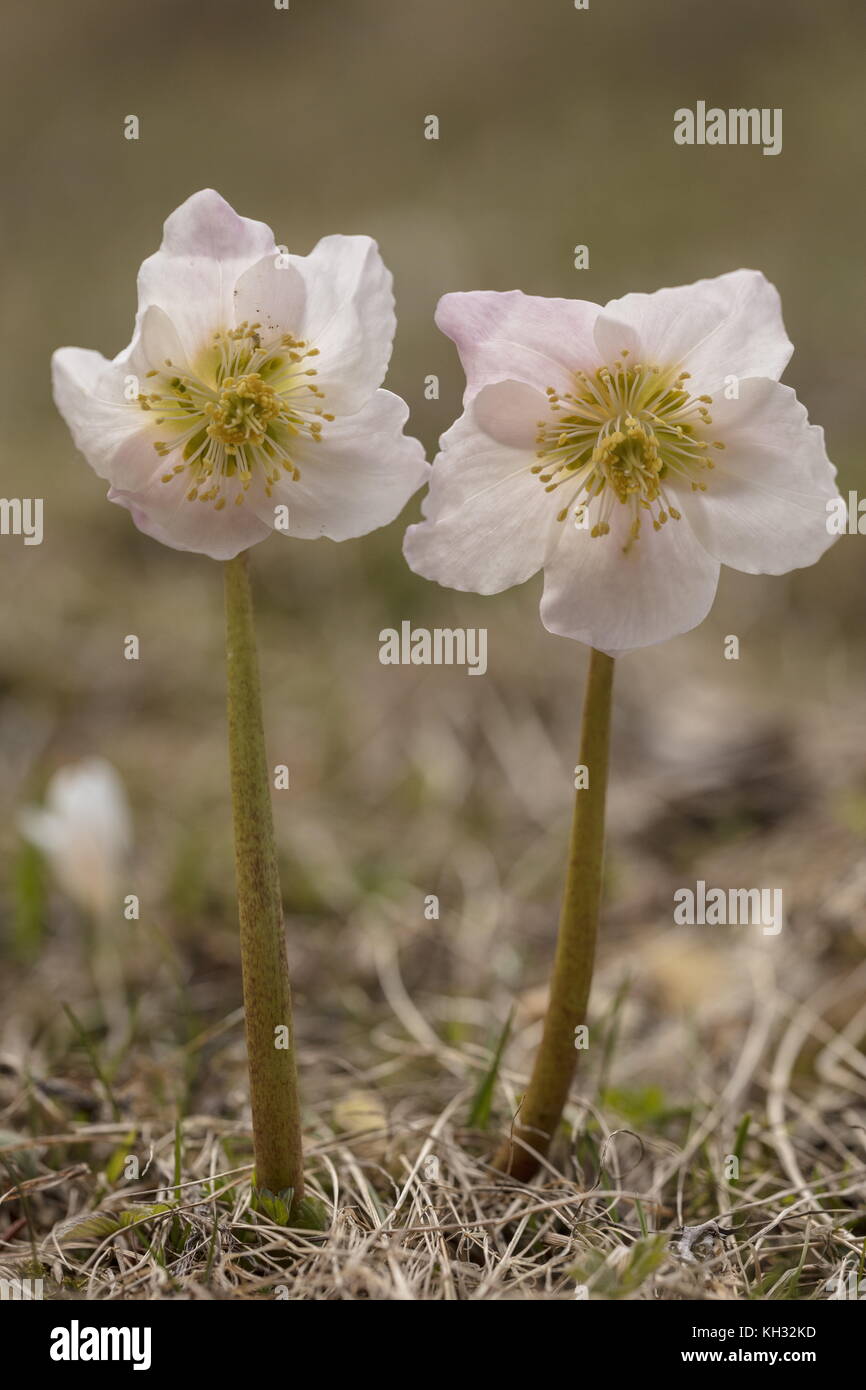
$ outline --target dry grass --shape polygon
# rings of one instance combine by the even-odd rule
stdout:
[[[38,1131],[83,1099],[5,1068],[9,1098],[2,1154],[4,1166],[2,1276],[42,1274],[48,1297],[93,1299],[272,1298],[328,1300],[689,1299],[822,1299],[862,1265],[866,1158],[862,1112],[866,1067],[851,1041],[862,1029],[862,1013],[847,1007],[861,999],[866,967],[835,977],[804,1005],[775,987],[765,959],[754,961],[749,1006],[734,1049],[711,1056],[697,1047],[693,1055],[696,1098],[692,1104],[627,1122],[622,1111],[655,1103],[648,1092],[597,1091],[597,1064],[584,1070],[559,1143],[532,1187],[500,1180],[487,1163],[495,1131],[514,1112],[523,1076],[505,1067],[496,1080],[493,1131],[467,1125],[492,1053],[479,1046],[443,1045],[407,999],[394,955],[381,959],[383,991],[394,1012],[380,1026],[389,1054],[337,1086],[308,1129],[310,1187],[327,1207],[326,1231],[285,1230],[250,1208],[249,1134],[242,1120],[190,1113],[174,1129],[131,1117],[73,1123],[30,1139],[12,1138],[7,1130],[28,1114]],[[629,1051],[628,1001],[621,990],[606,1015],[603,1068],[627,1072],[642,1065]],[[120,1170],[126,1153],[145,1155],[140,1182],[125,1181]],[[801,1095],[791,1082],[807,1050],[814,1083]],[[88,1098],[98,1116],[111,1110],[109,1095],[96,1083]],[[236,1016],[218,1036],[231,1053],[236,1050]],[[739,1181],[722,1177],[729,1153],[740,1156]],[[840,1010],[851,1017],[843,1028],[828,1021]],[[510,1050],[525,1051],[521,1033]]]
[[[487,1160],[511,1126],[538,1039],[568,816],[576,682],[571,647],[546,639],[504,599],[491,614],[509,680],[438,671],[422,689],[369,658],[382,617],[361,602],[350,630],[335,608],[320,634],[269,610],[283,554],[266,553],[262,644],[269,691],[283,690],[294,649],[310,656],[283,700],[266,699],[272,748],[294,749],[292,802],[276,801],[304,1098],[309,1184],[326,1205],[327,1231],[287,1231],[249,1208],[251,1151],[223,771],[221,691],[196,702],[197,740],[177,711],[203,683],[197,668],[168,683],[162,662],[137,671],[136,707],[99,746],[121,764],[135,792],[137,851],[128,886],[142,892],[142,921],[93,934],[32,861],[20,861],[8,907],[0,1056],[0,1267],[5,1274],[42,1273],[47,1297],[369,1300],[638,1299],[827,1299],[863,1266],[866,1181],[864,768],[855,750],[864,712],[855,670],[838,686],[835,719],[826,720],[826,659],[772,681],[754,660],[720,678],[719,637],[708,624],[701,637],[623,664],[618,681],[605,914],[590,1025],[564,1127],[536,1184],[524,1187],[497,1178]],[[776,938],[752,928],[674,928],[672,892],[699,877],[715,885],[782,884],[786,927]],[[200,662],[217,661],[213,628],[199,623]],[[42,746],[20,738],[22,787]],[[511,1010],[514,1024],[495,1078],[490,1065]],[[334,673],[333,650],[352,673],[351,691]],[[427,894],[440,896],[441,919],[424,919]],[[109,710],[119,696],[110,684],[99,696]]]

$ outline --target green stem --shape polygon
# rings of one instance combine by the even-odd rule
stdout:
[[[576,791],[567,871],[549,999],[542,1038],[531,1077],[511,1138],[503,1145],[494,1162],[497,1167],[524,1181],[532,1177],[560,1122],[576,1066],[575,1029],[585,1022],[593,971],[602,883],[606,792],[609,756],[611,699],[614,664],[612,657],[591,649],[581,732],[580,763],[588,769],[588,786]]]
[[[303,1198],[303,1163],[290,988],[272,816],[270,782],[266,760],[247,552],[225,563],[225,586],[229,748],[243,985],[257,1187],[295,1207]]]

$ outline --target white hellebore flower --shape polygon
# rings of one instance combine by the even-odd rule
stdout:
[[[192,196],[166,220],[161,249],[142,264],[138,280],[138,311],[131,345],[110,362],[94,351],[63,347],[53,357],[54,396],[76,444],[97,473],[110,482],[109,500],[128,508],[138,528],[167,545],[227,561],[276,528],[296,537],[341,540],[362,535],[395,519],[428,470],[420,443],[401,434],[409,410],[401,398],[379,388],[388,365],[395,328],[392,279],[370,237],[333,235],[323,238],[306,258],[280,251],[268,226],[239,216],[216,192],[207,189]]]
[[[827,530],[827,500],[837,495],[821,429],[811,425],[791,389],[778,382],[793,349],[784,329],[778,293],[759,272],[741,270],[692,285],[627,295],[606,305],[493,292],[447,294],[439,303],[436,322],[456,342],[467,377],[464,414],[443,437],[421,523],[408,530],[404,550],[412,569],[449,587],[489,594],[523,582],[543,568],[542,620],[549,631],[583,641],[611,655],[661,641],[697,626],[711,608],[722,563],[746,572],[777,574],[814,563],[834,540]]]
[[[113,904],[120,913],[119,894],[123,870],[132,845],[131,817],[122,781],[113,766],[103,758],[93,758],[58,769],[47,786],[45,807],[24,808],[18,815],[19,828],[24,837],[45,855],[61,888],[78,904],[98,917],[105,916]]]

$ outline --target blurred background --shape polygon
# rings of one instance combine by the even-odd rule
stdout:
[[[786,377],[826,433],[843,491],[863,485],[863,7],[856,0],[596,1],[580,12],[567,0],[292,0],[289,11],[225,0],[43,0],[4,15],[3,495],[45,498],[45,544],[0,538],[1,1049],[9,1075],[41,1078],[37,1101],[10,1083],[4,1126],[57,1126],[50,1106],[83,1104],[94,1070],[81,1036],[103,1042],[123,1106],[150,1117],[181,1109],[243,1114],[244,1082],[225,742],[221,573],[208,558],[171,552],[140,534],[76,451],[49,398],[49,354],[65,343],[116,353],[130,340],[138,263],[159,246],[163,219],[195,189],[211,186],[301,254],[328,232],[372,234],[394,274],[399,327],[388,385],[411,403],[410,427],[430,450],[459,411],[462,381],[454,351],[431,317],[441,292],[477,287],[604,300],[752,266],[778,285],[795,354]],[[456,594],[418,580],[401,560],[401,535],[418,504],[389,529],[343,545],[268,540],[253,555],[270,762],[289,764],[292,788],[274,797],[306,1099],[320,1118],[359,1070],[377,1074],[392,1106],[420,1106],[419,1077],[448,1094],[454,1054],[482,1059],[517,1001],[499,1118],[533,1053],[551,956],[571,800],[586,652],[545,632],[538,617],[540,579],[495,599]],[[801,1001],[822,1000],[825,1034],[795,1052],[795,1084],[811,1097],[829,1084],[817,1062],[833,1028],[845,1029],[847,1071],[826,1106],[863,1110],[862,993],[866,898],[866,540],[844,536],[815,568],[774,579],[724,572],[714,611],[698,631],[618,663],[606,903],[594,1013],[618,1019],[616,1056],[589,1059],[578,1083],[620,1118],[683,1143],[694,1101],[719,1094],[760,1010],[778,1001],[779,1031],[766,1034],[749,1076],[761,1108],[761,1074]],[[20,808],[39,803],[55,770],[96,755],[115,765],[132,809],[131,851],[114,914],[97,926],[18,829]],[[785,930],[673,928],[672,891],[699,878],[717,885],[784,887]],[[488,628],[489,674],[471,681],[462,669],[381,667],[378,632],[401,623]],[[784,108],[784,151],[772,159],[755,147],[677,148],[673,111],[703,99],[709,105]],[[123,999],[117,1037],[106,1019],[105,989]],[[740,661],[723,660],[723,638],[740,636]],[[123,920],[125,895],[139,895],[140,920]],[[573,269],[576,243],[590,247],[590,269]],[[140,660],[123,659],[126,635],[139,636]],[[139,116],[140,139],[124,139],[126,115]],[[439,141],[423,138],[428,114],[440,118]],[[439,920],[424,918],[426,895],[439,895]],[[428,374],[441,380],[439,400],[423,395]]]

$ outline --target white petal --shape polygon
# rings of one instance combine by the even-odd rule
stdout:
[[[152,306],[141,318],[131,345],[110,363],[98,353],[69,347],[53,353],[52,376],[55,401],[69,428],[75,444],[98,474],[125,492],[147,485],[158,462],[153,445],[161,433],[156,423],[158,412],[142,410],[136,400],[127,399],[127,389],[147,393],[149,385],[145,374],[152,369],[164,370],[166,359],[184,366],[184,352],[171,320],[162,310]]]
[[[526,451],[535,451],[539,424],[543,420],[551,418],[549,399],[535,388],[516,381],[503,381],[482,388],[472,401],[471,411],[479,429],[498,442]]]
[[[266,255],[277,255],[273,234],[265,224],[239,216],[217,192],[205,189],[189,198],[166,220],[161,249],[142,264],[138,279],[139,319],[150,305],[160,306],[172,319],[191,361],[210,343],[214,332],[234,324],[234,290],[241,275]]]
[[[53,777],[47,790],[46,801],[56,816],[66,827],[68,835],[74,839],[76,831],[89,833],[102,844],[105,855],[117,861],[130,850],[132,838],[131,817],[123,783],[113,765],[103,758],[94,757],[60,768]]]
[[[160,478],[166,465],[161,461],[156,475],[147,488],[132,492],[112,487],[107,499],[127,509],[139,530],[171,548],[204,554],[215,560],[228,560],[265,538],[272,528],[255,513],[251,504],[251,493],[239,507],[230,499],[224,508],[216,510],[214,502],[188,501],[189,477],[182,473],[168,483],[161,483]]]
[[[125,372],[134,372],[140,375],[142,392],[149,390],[145,374],[150,370],[158,371],[164,375],[168,363],[185,368],[190,364],[187,354],[174,322],[164,310],[154,304],[138,315],[135,334],[129,348],[116,359],[113,365],[123,368]]]
[[[663,641],[695,628],[709,612],[716,591],[720,566],[701,545],[684,518],[679,521],[670,520],[656,533],[644,518],[642,537],[623,554],[633,514],[631,509],[617,502],[610,518],[611,534],[593,538],[588,531],[564,524],[559,543],[545,569],[545,584],[540,617],[548,631],[579,640],[613,656]]]
[[[289,535],[309,539],[324,536],[337,541],[357,537],[390,523],[427,479],[430,471],[420,442],[401,433],[409,412],[403,399],[380,389],[358,413],[326,423],[320,444],[300,438],[293,456],[301,472],[300,480],[276,482],[270,498],[251,490],[246,505],[254,507],[261,520],[273,528],[276,505],[289,506]]]
[[[504,293],[490,292],[450,293],[440,299],[435,316],[437,325],[456,343],[467,378],[466,403],[485,385],[507,379],[520,381],[543,392],[550,386],[562,392],[571,388],[574,369],[592,370],[601,363],[593,336],[593,326],[601,308],[586,301],[527,296],[518,290]]]
[[[18,822],[22,834],[45,854],[61,887],[87,910],[100,914],[116,908],[120,900],[119,878],[132,842],[131,818],[123,785],[115,769],[105,759],[93,758],[60,769],[52,778],[47,789],[45,808],[25,808],[19,813]]]
[[[82,453],[99,476],[108,479],[111,475],[112,462],[120,448],[136,437],[146,438],[148,433],[147,418],[141,410],[123,398],[123,371],[94,351],[69,347],[56,350],[52,358],[52,381],[54,400],[69,429],[76,447]]]
[[[489,392],[501,392],[502,387],[486,387],[442,439],[442,451],[434,462],[429,493],[421,508],[427,520],[408,529],[404,541],[404,552],[408,565],[420,575],[455,589],[492,595],[528,579],[543,565],[555,535],[557,504],[530,469],[537,461],[534,448],[515,448],[493,439],[479,424],[477,406],[486,414],[490,405]]]
[[[596,325],[596,340],[603,359],[610,364],[626,348],[635,360],[661,367],[678,366],[693,374],[689,386],[695,392],[720,392],[727,376],[779,378],[792,354],[792,345],[784,329],[778,292],[760,272],[742,269],[721,276],[651,293],[631,293],[606,305]]]
[[[238,279],[234,295],[234,322],[239,323],[245,320],[249,323],[260,322],[262,326],[261,336],[263,343],[268,344],[287,333],[300,339],[304,315],[305,288],[303,279],[295,264],[284,264],[282,258],[268,255],[246,270]]]
[[[748,573],[779,574],[815,563],[836,538],[827,532],[827,500],[838,495],[834,480],[836,470],[827,458],[822,428],[809,424],[807,413],[790,388],[764,379],[741,381],[739,401],[719,400],[713,407],[713,431],[726,446],[724,451],[713,451],[714,471],[703,476],[707,483],[707,492],[681,491],[678,505],[683,509],[705,548],[721,562]]]
[[[337,414],[358,412],[382,383],[389,362],[396,325],[391,274],[384,265],[375,242],[367,236],[330,235],[321,239],[307,257],[291,256],[288,261],[303,283],[303,313],[297,334],[321,355],[310,364],[318,373],[316,384],[325,394],[324,409]]]
[[[24,807],[18,813],[16,819],[19,830],[25,839],[42,853],[49,857],[57,853],[64,844],[65,828],[58,816],[48,810],[38,807]]]

